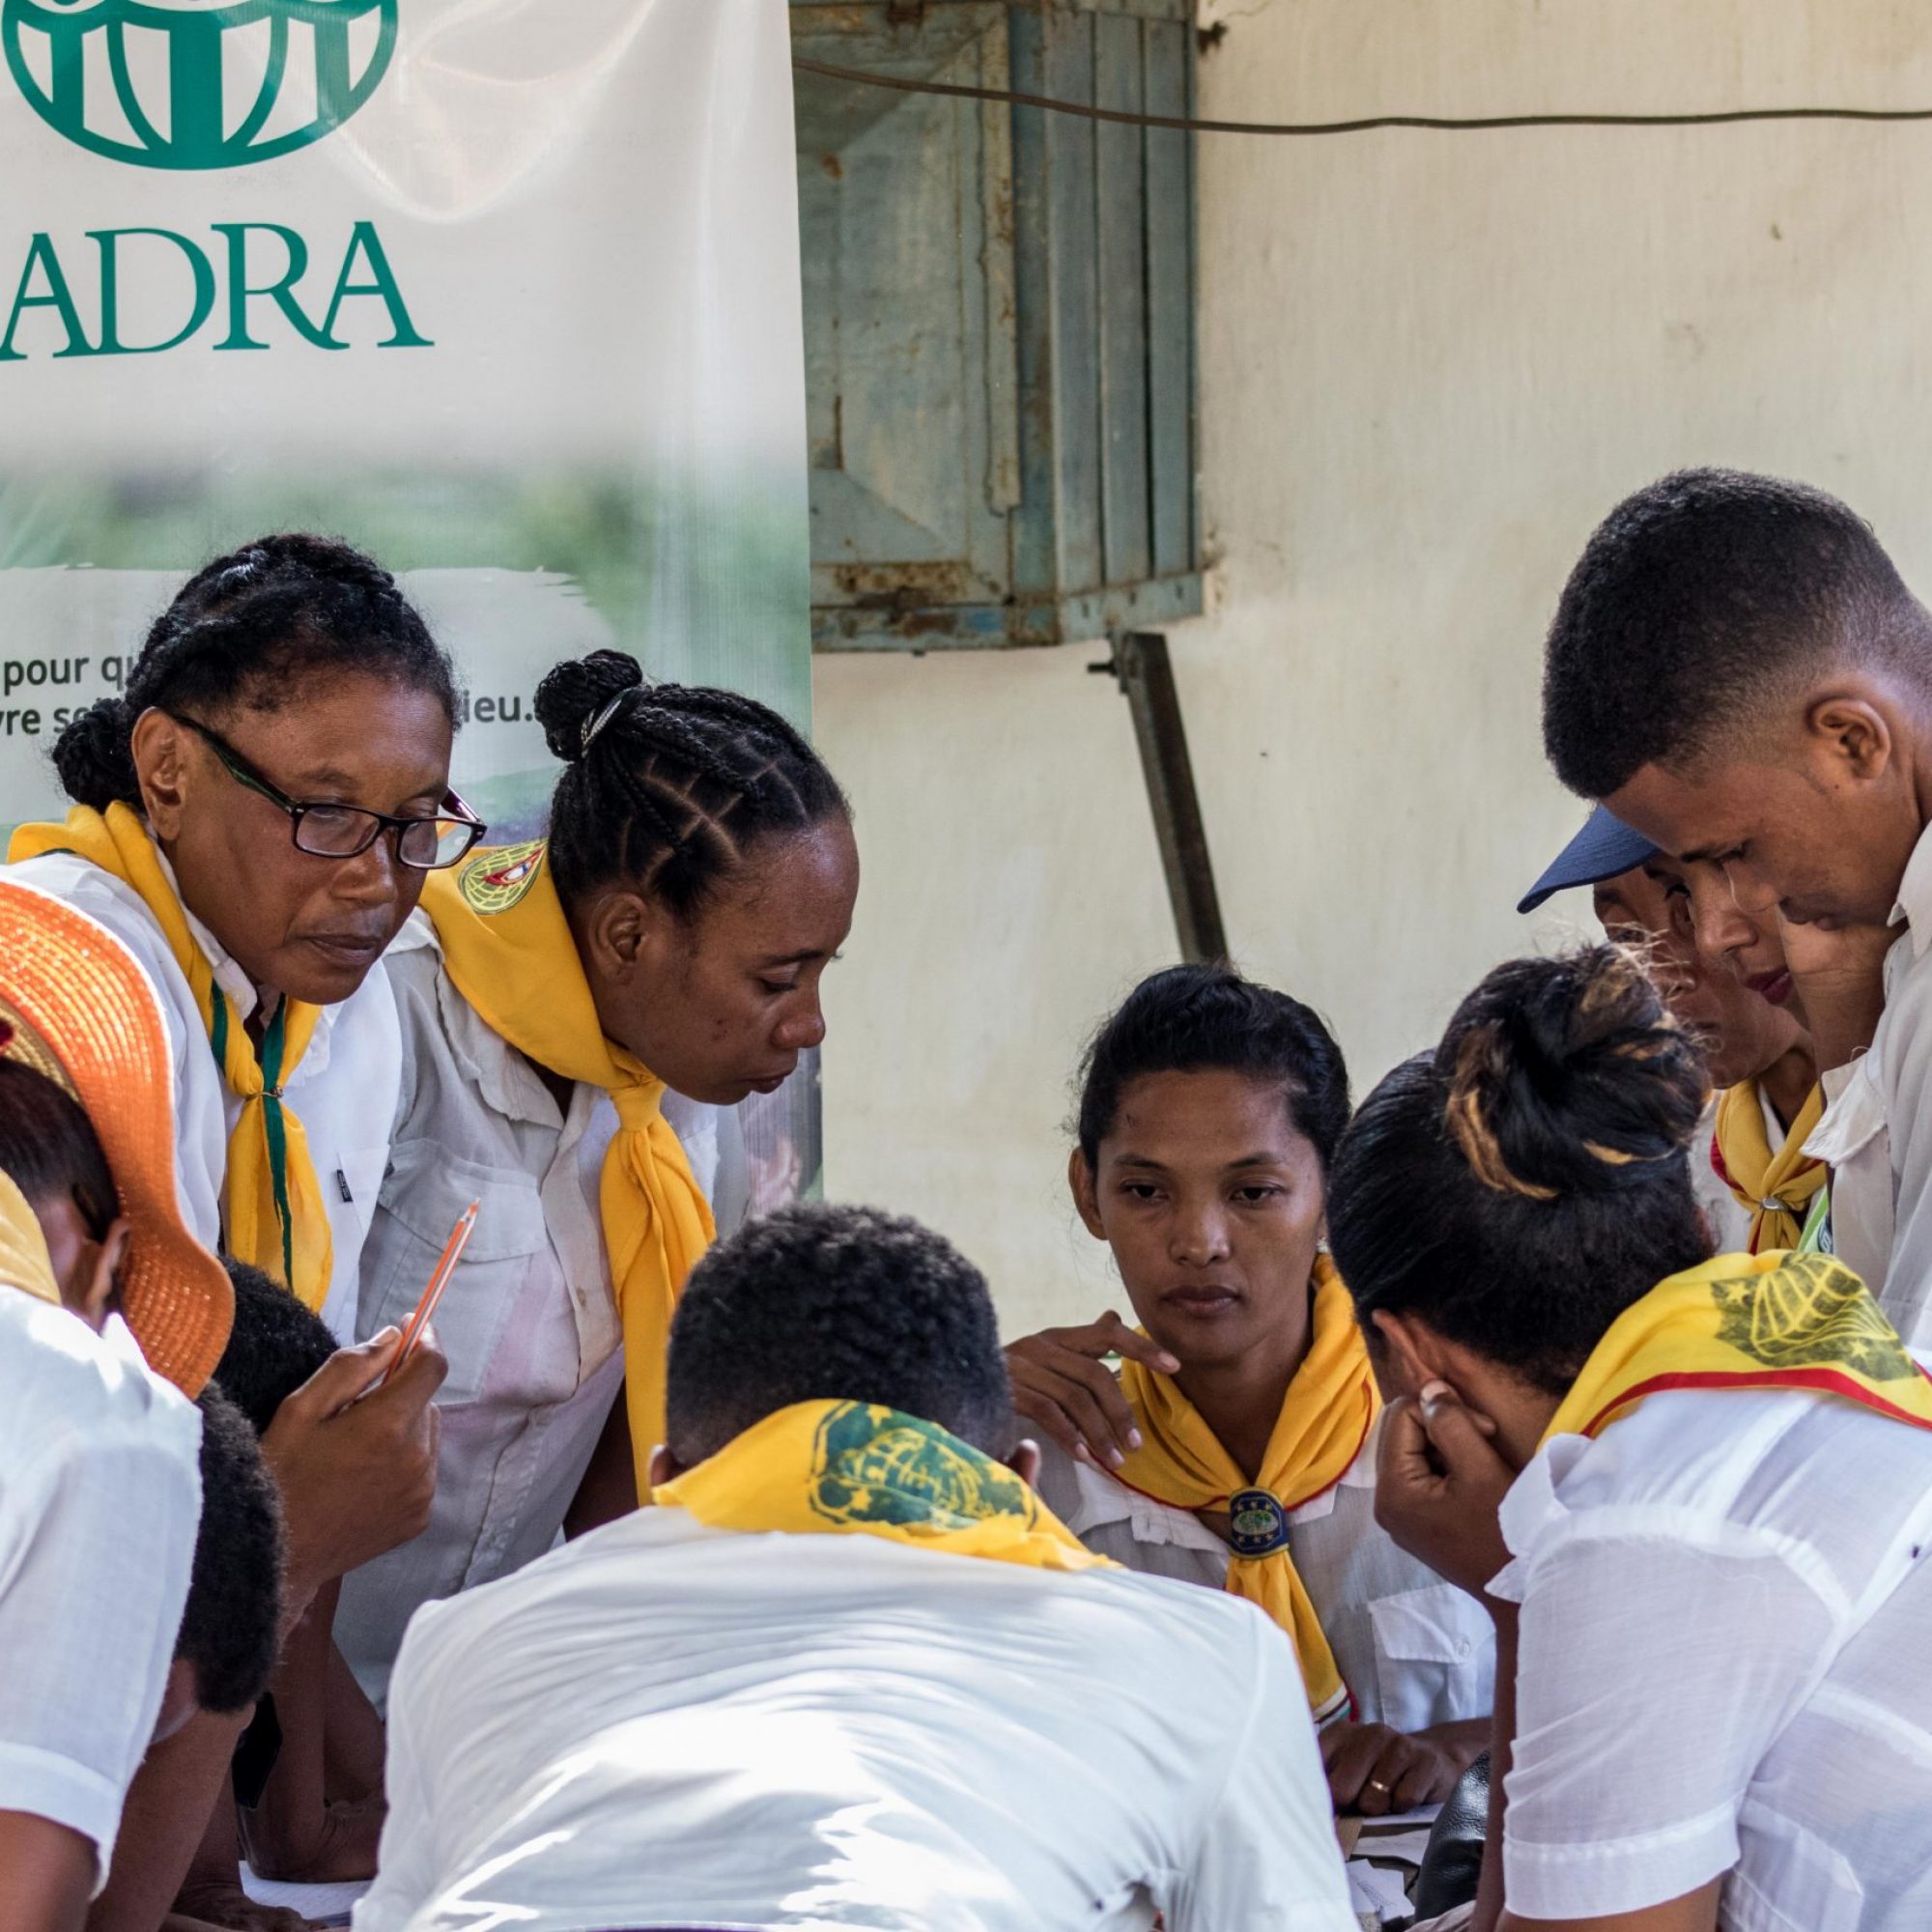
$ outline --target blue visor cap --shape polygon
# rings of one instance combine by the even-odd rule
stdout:
[[[1658,855],[1660,848],[1600,805],[1516,907],[1521,915],[1534,911],[1556,893],[1574,887],[1593,885],[1634,868]]]

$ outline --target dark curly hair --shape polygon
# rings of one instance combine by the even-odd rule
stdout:
[[[246,1416],[212,1382],[200,1395],[202,1505],[188,1594],[174,1655],[193,1666],[200,1707],[215,1714],[235,1714],[254,1705],[266,1689],[279,1652],[283,1530],[279,1494]]]
[[[69,797],[100,810],[116,801],[139,808],[140,792],[131,751],[131,730],[150,708],[218,714],[239,703],[263,712],[278,709],[304,674],[340,668],[374,673],[437,696],[454,724],[458,712],[456,679],[450,661],[388,572],[355,548],[317,535],[292,533],[265,536],[209,564],[186,582],[153,627],[128,671],[121,697],[103,699],[73,717],[55,744],[51,757]]]
[[[336,1353],[337,1342],[327,1324],[291,1293],[259,1268],[231,1258],[223,1258],[235,1296],[234,1323],[213,1377],[226,1396],[242,1410],[259,1435],[268,1430],[283,1401],[308,1381]]]
[[[1519,960],[1494,969],[1463,1003],[1436,1050],[1400,1065],[1365,1099],[1342,1140],[1332,1171],[1327,1213],[1331,1250],[1365,1324],[1377,1309],[1420,1316],[1442,1337],[1479,1352],[1551,1395],[1565,1392],[1614,1320],[1662,1279],[1708,1259],[1712,1240],[1692,1189],[1687,1155],[1709,1092],[1698,1044],[1676,1023],[1637,955],[1606,945],[1560,958]]]
[[[0,1056],[0,1169],[12,1178],[31,1206],[62,1199],[71,1200],[93,1240],[101,1240],[121,1210],[118,1189],[101,1145],[84,1109],[56,1082],[20,1061]]]
[[[1789,686],[1851,655],[1906,668],[1921,683],[1932,682],[1932,620],[1913,597],[1870,527],[1839,499],[1801,484],[1721,469],[1690,469],[1666,476],[1620,503],[1593,534],[1565,587],[1547,641],[1543,703],[1545,751],[1563,784],[1597,801],[1621,789],[1646,763],[1683,770]]]
[[[636,659],[620,652],[601,651],[553,668],[538,688],[534,705],[551,750],[567,767],[555,788],[550,815],[549,857],[557,889],[567,905],[603,884],[622,879],[648,890],[675,916],[688,920],[756,842],[849,815],[849,806],[832,775],[807,740],[771,708],[739,694],[719,689],[647,683]]]
[[[790,1207],[751,1224],[708,1253],[690,1275],[673,1325],[668,1362],[668,1435],[672,1454],[687,1466],[702,1461],[767,1416],[802,1401],[847,1400],[885,1406],[934,1423],[992,1456],[1008,1455],[1014,1435],[1010,1390],[991,1297],[983,1276],[943,1237],[913,1221],[866,1208],[810,1204]]]
[[[1095,1035],[1082,1062],[1077,1126],[1078,1143],[1090,1168],[1097,1167],[1100,1144],[1112,1129],[1123,1091],[1137,1078],[1171,1071],[1230,1070],[1281,1090],[1293,1126],[1312,1143],[1325,1172],[1350,1116],[1349,1082],[1342,1050],[1319,1015],[1298,1000],[1247,980],[1224,964],[1188,964],[1154,973],[1140,983]]]

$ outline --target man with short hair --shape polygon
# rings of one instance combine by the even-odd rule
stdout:
[[[542,1932],[677,1926],[895,1928],[895,1932],[1048,1932],[1167,1925],[1171,1932],[1356,1932],[1293,1646],[1251,1604],[1104,1565],[1056,1521],[1028,1486],[1038,1452],[1015,1439],[1009,1388],[984,1279],[937,1235],[867,1209],[810,1207],[781,1210],[714,1249],[692,1274],[674,1324],[668,1369],[668,1435],[652,1466],[657,1502],[501,1580],[418,1611],[400,1654],[390,1700],[389,1814],[379,1879],[355,1914],[360,1932],[449,1932],[488,1920]]]
[[[1671,474],[1624,501],[1593,535],[1563,592],[1546,648],[1545,745],[1558,777],[1680,859],[1719,867],[1741,910],[1781,923],[1784,947],[1800,978],[1831,1107],[1805,1150],[1833,1166],[1833,1233],[1839,1256],[1868,1281],[1909,1343],[1932,1344],[1932,616],[1911,593],[1869,526],[1838,499],[1797,483],[1709,469]],[[1882,987],[1876,963],[1888,928],[1910,928],[1884,957]]]

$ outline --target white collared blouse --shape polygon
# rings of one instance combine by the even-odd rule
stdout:
[[[1836,1257],[1865,1281],[1901,1335],[1915,1350],[1932,1347],[1932,826],[1918,839],[1904,874],[1889,923],[1905,928],[1885,958],[1885,1007],[1867,1053],[1822,1077],[1829,1104],[1804,1150],[1832,1167],[1832,1236]]]
[[[1492,1621],[1476,1601],[1402,1551],[1373,1519],[1378,1425],[1338,1485],[1289,1514],[1290,1550],[1351,1695],[1354,1718],[1410,1732],[1491,1714],[1494,1686],[1494,1641]],[[1094,1551],[1134,1570],[1224,1591],[1231,1548],[1191,1511],[1163,1504],[1071,1458],[1049,1440],[1042,1442],[1038,1492],[1068,1528]]]
[[[200,1510],[199,1410],[145,1366],[131,1333],[116,1316],[99,1337],[74,1314],[0,1284],[0,1808],[46,1818],[92,1841],[97,1857],[95,1891],[105,1883],[128,1787],[150,1747],[185,1603]]]
[[[441,1392],[438,1486],[426,1533],[345,1578],[335,1629],[337,1642],[368,1693],[380,1703],[409,1618],[422,1605],[510,1574],[552,1547],[623,1383],[621,1326],[611,1283],[598,1205],[603,1159],[617,1123],[613,1106],[602,1090],[578,1084],[565,1110],[526,1060],[488,1025],[449,980],[431,923],[418,912],[386,955],[401,1027],[403,1102],[364,1259],[357,1338],[408,1321],[458,1217],[472,1199],[481,1203],[473,1234],[435,1318],[437,1340],[450,1366]],[[743,1150],[734,1114],[670,1096],[665,1108],[725,1231],[744,1213]]]
[[[1631,1913],[1662,1904],[1724,1874],[1718,1919],[1724,1932],[1914,1932],[1932,1925],[1932,1435],[1840,1399],[1787,1390],[1657,1393],[1597,1438],[1556,1436],[1525,1467],[1504,1500],[1500,1525],[1513,1559],[1489,1587],[1520,1605],[1516,1736],[1504,1845],[1508,1905],[1520,1916],[1555,1920]]]

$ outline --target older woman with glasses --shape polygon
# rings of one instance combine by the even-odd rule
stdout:
[[[16,875],[95,917],[131,948],[160,991],[173,1043],[182,1193],[197,1236],[267,1270],[348,1341],[355,1339],[358,1264],[386,1162],[401,1076],[399,1026],[380,958],[415,905],[428,873],[460,861],[485,830],[448,787],[456,701],[451,664],[389,575],[357,551],[310,535],[269,536],[211,564],[186,583],[153,627],[119,697],[77,715],[56,745],[54,762],[74,806],[64,823],[21,826],[9,853]]]

